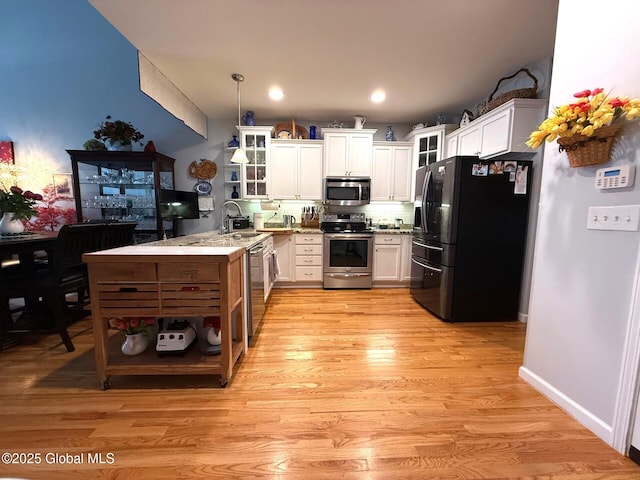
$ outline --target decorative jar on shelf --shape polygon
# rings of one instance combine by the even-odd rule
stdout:
[[[394,141],[395,139],[394,133],[392,129],[392,126],[388,126],[387,129],[385,136],[386,141]]]
[[[242,116],[242,120],[246,126],[255,126],[255,113],[252,111],[248,111]]]
[[[238,178],[237,173],[235,170],[231,172],[231,176],[230,180],[233,181],[238,181]]]
[[[231,194],[231,198],[234,199],[238,199],[239,197],[239,193],[237,191],[237,187],[235,186],[233,186],[233,192]]]
[[[228,147],[232,148],[236,148],[239,147],[239,142],[237,136],[238,135],[233,135],[233,139],[228,142]]]
[[[142,333],[127,334],[121,348],[122,353],[126,355],[136,355],[140,354],[146,350],[148,346],[149,342],[147,335],[141,332]]]

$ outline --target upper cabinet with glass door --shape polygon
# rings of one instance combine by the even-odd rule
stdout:
[[[244,126],[239,128],[240,132],[241,145],[245,151],[249,163],[243,164],[242,187],[242,198],[246,199],[257,198],[268,198],[269,190],[268,186],[269,178],[269,170],[272,126]]]
[[[414,142],[413,150],[414,160],[414,168],[416,169],[436,162],[443,159],[445,148],[444,141],[447,134],[458,128],[458,125],[452,124],[444,124],[435,126],[416,129],[411,132],[406,136],[405,140]]]

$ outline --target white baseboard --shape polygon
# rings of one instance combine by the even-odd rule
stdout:
[[[519,367],[519,377],[528,383],[554,403],[564,410],[584,426],[590,430],[609,445],[612,446],[613,438],[613,428],[605,422],[541,378],[533,373],[523,366]]]

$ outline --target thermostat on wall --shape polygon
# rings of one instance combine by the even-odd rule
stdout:
[[[596,171],[595,184],[595,189],[609,189],[629,187],[633,185],[635,174],[635,165],[622,165],[624,166],[608,167],[599,169]]]

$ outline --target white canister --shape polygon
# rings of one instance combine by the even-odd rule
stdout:
[[[264,227],[264,214],[260,212],[261,213],[254,213],[253,215],[253,219],[254,229],[258,230],[259,229],[263,229]]]

